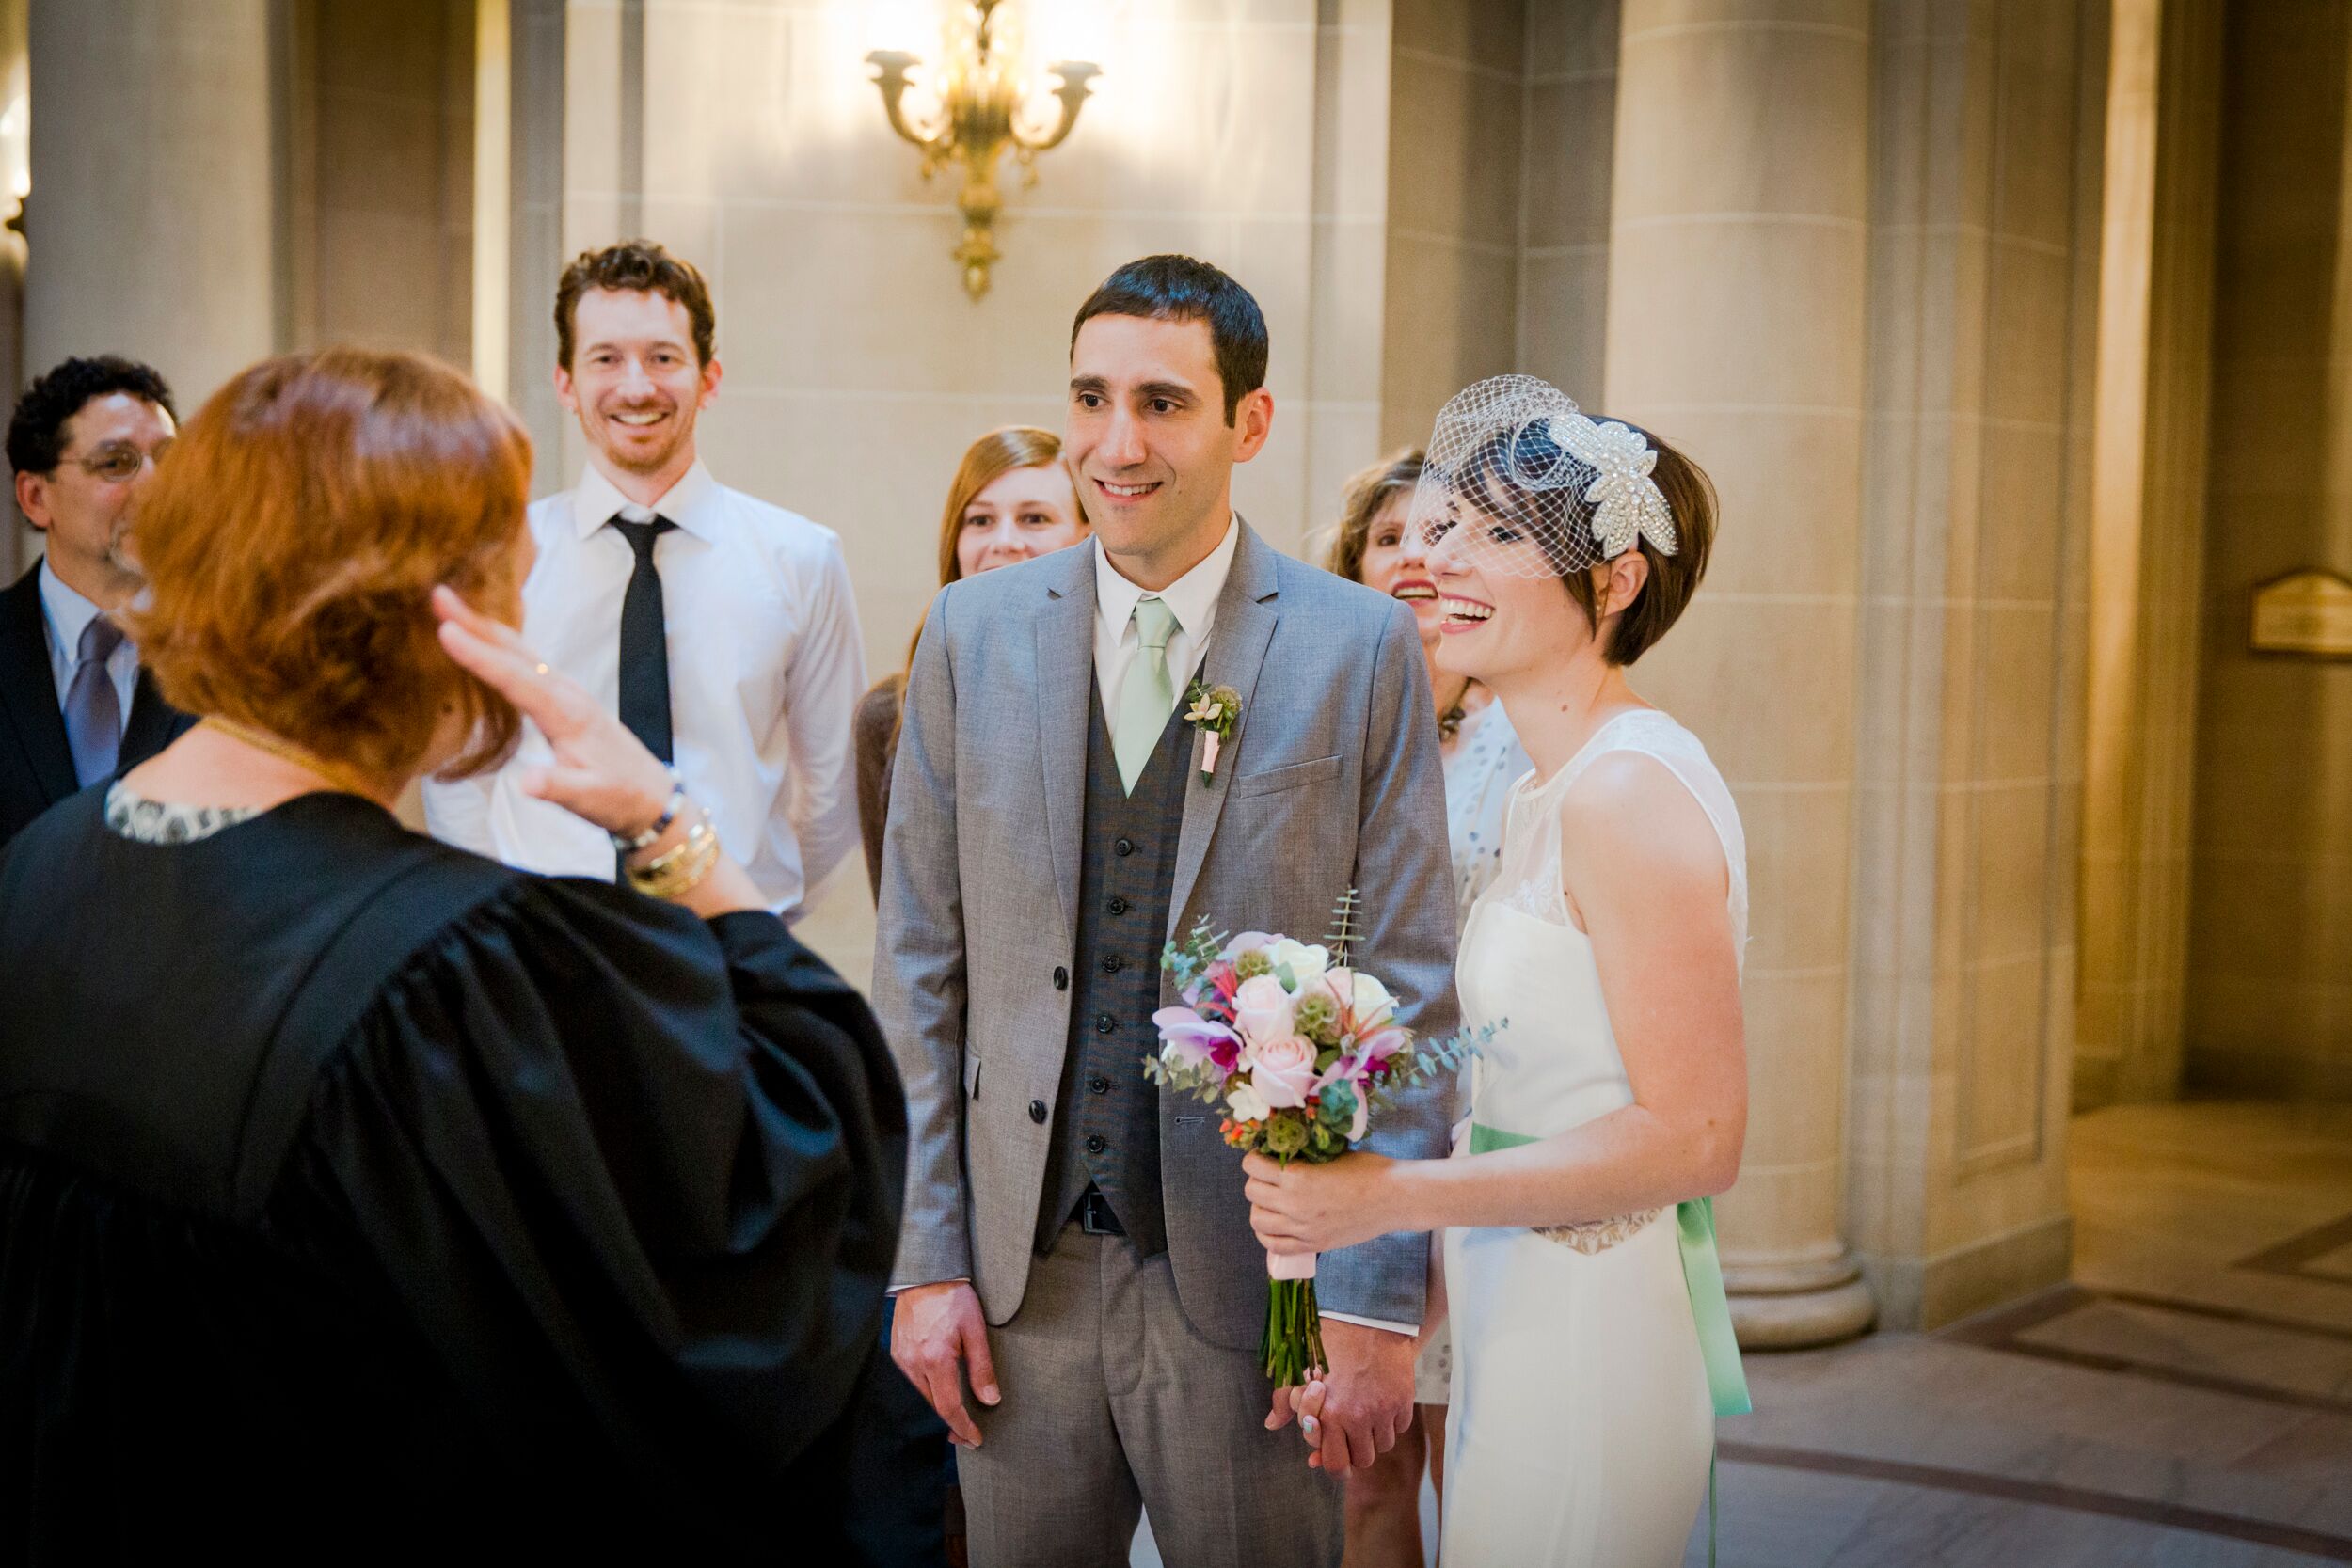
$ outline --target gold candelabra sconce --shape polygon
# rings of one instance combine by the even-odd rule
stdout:
[[[1047,92],[1025,78],[1018,39],[1009,27],[1005,0],[959,0],[934,82],[935,104],[910,111],[911,71],[924,63],[917,55],[897,50],[877,50],[867,54],[892,130],[918,150],[925,180],[944,166],[957,166],[962,174],[958,204],[965,225],[954,252],[968,294],[977,301],[990,288],[992,265],[1001,258],[993,230],[1003,204],[997,167],[1008,150],[1022,170],[1024,189],[1036,184],[1036,156],[1060,145],[1072,132],[1100,68],[1089,61],[1056,61],[1046,69],[1059,85]],[[1041,124],[1045,99],[1058,100],[1058,111]]]

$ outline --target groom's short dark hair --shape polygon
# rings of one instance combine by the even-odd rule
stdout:
[[[1241,398],[1263,386],[1269,353],[1269,338],[1263,312],[1251,293],[1228,274],[1209,263],[1184,255],[1161,254],[1126,263],[1108,277],[1080,308],[1073,325],[1072,349],[1085,322],[1098,315],[1124,315],[1152,320],[1206,321],[1211,332],[1215,359],[1222,385],[1226,424],[1232,425]]]

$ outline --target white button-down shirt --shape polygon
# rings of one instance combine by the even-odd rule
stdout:
[[[56,577],[45,554],[39,574],[39,590],[43,609],[57,698],[61,712],[78,662],[81,638],[88,625],[102,613],[101,608]],[[106,670],[118,694],[119,725],[127,726],[134,700],[138,665],[137,651],[127,636],[119,642],[106,660]]]
[[[1147,591],[1120,574],[1098,543],[1095,550],[1097,610],[1093,664],[1105,720],[1115,724],[1120,689],[1142,652],[1140,635],[1133,620],[1136,605],[1146,596],[1163,599],[1177,620],[1165,652],[1170,685],[1180,699],[1205,655],[1219,599],[1238,546],[1239,523],[1231,521],[1221,541],[1207,557],[1162,591]]]
[[[852,592],[836,534],[808,519],[718,484],[699,462],[651,508],[632,504],[592,465],[577,488],[538,501],[528,514],[538,554],[524,591],[524,637],[545,660],[585,687],[610,711],[619,711],[619,616],[635,553],[610,520],[663,517],[676,526],[660,536],[654,556],[662,584],[675,764],[691,799],[708,809],[723,847],[747,869],[770,907],[788,920],[859,840],[850,736],[852,708],[867,684]],[[616,858],[603,831],[516,786],[520,770],[552,760],[546,739],[529,723],[516,759],[493,777],[425,786],[426,821],[437,836],[534,872],[612,879]]]

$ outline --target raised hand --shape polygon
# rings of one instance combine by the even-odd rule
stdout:
[[[987,1342],[986,1323],[977,1293],[969,1282],[958,1280],[910,1288],[895,1299],[891,1340],[892,1358],[949,1428],[952,1439],[961,1447],[978,1448],[983,1438],[964,1402],[967,1364],[971,1389],[983,1404],[993,1407],[1001,1398]]]

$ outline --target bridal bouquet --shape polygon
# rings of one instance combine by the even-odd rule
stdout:
[[[1352,891],[1340,901],[1326,946],[1251,930],[1229,939],[1200,921],[1186,941],[1168,942],[1162,958],[1185,1003],[1154,1014],[1162,1047],[1143,1064],[1148,1078],[1227,1108],[1220,1131],[1230,1147],[1283,1161],[1333,1161],[1364,1136],[1372,1112],[1388,1106],[1395,1091],[1456,1066],[1477,1047],[1462,1036],[1441,1046],[1420,1045],[1394,1019],[1395,1002],[1380,979],[1349,965],[1356,897]],[[1301,1386],[1325,1363],[1313,1284],[1315,1258],[1268,1254],[1269,1307],[1260,1354],[1277,1386]]]

